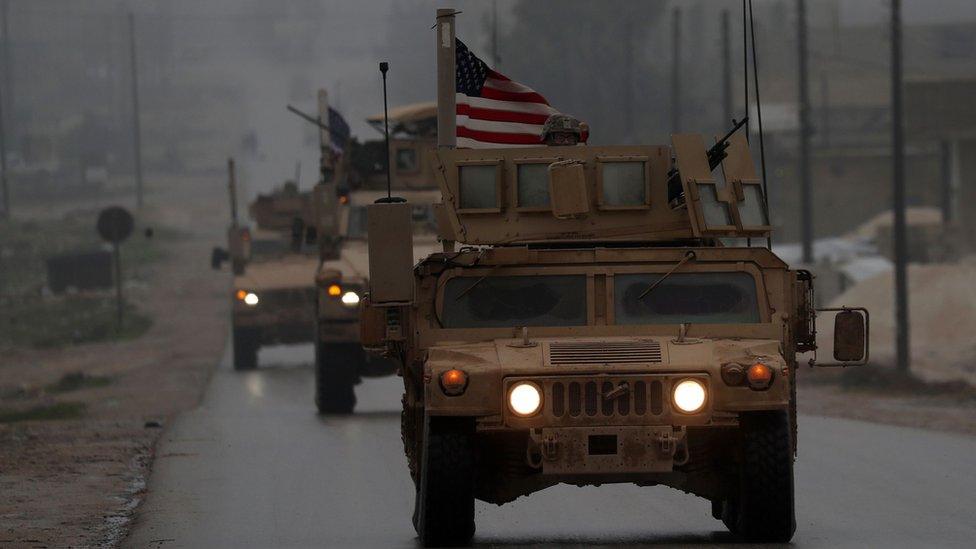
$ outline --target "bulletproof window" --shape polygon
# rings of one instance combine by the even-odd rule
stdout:
[[[417,151],[412,148],[397,148],[395,154],[395,163],[397,172],[406,173],[414,172],[418,171],[418,162]]]
[[[765,209],[764,199],[761,186],[753,184],[743,184],[742,188],[744,196],[744,200],[738,203],[738,208],[741,219],[741,223],[745,227],[765,226],[769,225]]]
[[[454,277],[447,282],[444,289],[441,321],[444,328],[480,328],[534,326],[581,326],[587,324],[586,275],[551,275],[547,276],[514,276]]]
[[[346,236],[350,238],[366,238],[367,234],[367,208],[364,206],[351,206],[348,211],[348,219]]]
[[[675,324],[686,323],[709,324],[758,323],[760,319],[756,282],[751,274],[743,272],[711,272],[707,273],[674,273],[649,292],[644,294],[663,274],[618,274],[614,276],[614,301],[615,323],[620,324]]]
[[[497,211],[499,207],[499,186],[498,175],[499,167],[497,163],[486,164],[464,165],[458,167],[458,174],[459,210],[482,210]]]
[[[607,161],[601,160],[599,165],[600,175],[601,197],[600,205],[606,207],[643,207],[648,203],[647,196],[647,186],[646,163],[642,161]]]
[[[517,206],[521,208],[548,208],[550,204],[548,173],[548,162],[546,163],[523,163],[517,164]]]
[[[713,184],[698,184],[698,190],[700,198],[701,208],[705,223],[708,228],[734,225],[728,203],[719,199],[717,185]]]

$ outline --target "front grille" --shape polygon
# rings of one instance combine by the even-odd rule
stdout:
[[[662,357],[661,346],[659,342],[652,340],[642,341],[607,341],[585,342],[553,342],[548,345],[548,364],[554,366],[622,364],[661,363]]]
[[[295,289],[257,290],[260,300],[260,304],[264,309],[279,308],[311,309],[314,304],[315,296],[315,292],[314,288],[293,288]]]
[[[550,386],[549,412],[556,418],[602,417],[659,416],[665,411],[664,386],[661,380],[625,379],[597,381],[551,381]]]

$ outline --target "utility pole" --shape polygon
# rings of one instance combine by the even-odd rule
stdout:
[[[733,93],[732,74],[730,12],[726,8],[721,14],[722,67],[723,119],[722,124],[718,127],[725,127],[726,124],[730,124],[734,117],[733,110]]]
[[[940,143],[941,179],[941,208],[943,227],[947,229],[953,219],[953,181],[952,158],[952,147],[950,142],[943,139]]]
[[[798,79],[799,135],[800,144],[799,156],[801,220],[802,262],[808,265],[814,263],[813,242],[813,220],[810,163],[809,155],[811,130],[808,73],[807,29],[806,0],[798,0],[797,7]]]
[[[491,40],[491,50],[493,66],[492,68],[497,69],[499,68],[501,61],[498,49],[498,25],[497,4],[497,0],[492,0],[492,17]]]
[[[681,72],[680,68],[681,56],[681,12],[680,8],[675,8],[672,13],[672,73],[671,78],[672,82],[671,99],[671,129],[672,133],[678,133],[681,129],[681,85],[680,76]]]
[[[830,145],[830,90],[828,77],[826,71],[822,71],[820,77],[821,111],[821,126],[820,130],[821,138],[821,146],[827,149]]]
[[[634,138],[634,88],[632,76],[634,72],[633,67],[633,26],[631,20],[627,19],[624,23],[622,43],[623,45],[623,76],[622,81],[624,105],[622,110],[624,118],[623,128],[626,139],[631,142]]]
[[[138,87],[137,56],[135,33],[135,23],[133,13],[129,11],[128,17],[130,57],[131,92],[133,112],[132,111],[133,127],[134,159],[135,179],[136,207],[141,210],[143,205],[143,188],[141,143],[140,110]]]
[[[901,0],[892,0],[891,9],[891,73],[893,172],[893,190],[895,286],[896,332],[896,353],[898,370],[903,373],[908,373],[910,369],[909,318],[907,283],[907,247],[905,209],[906,205],[905,190],[903,116],[902,94],[903,88]]]
[[[5,102],[9,102],[9,72],[10,68],[9,57],[9,47],[8,4],[7,0],[2,0],[0,7],[0,15],[3,19],[2,23],[3,69],[3,77],[0,83],[0,191],[2,191],[3,209],[0,213],[0,219],[9,220],[11,216],[10,199],[8,180],[6,149],[6,129],[4,117],[8,114],[9,109],[5,109]]]
[[[10,122],[7,126],[12,135],[16,135],[16,131],[13,122],[14,103],[13,66],[11,58],[11,54],[9,14],[9,0],[0,0],[0,17],[2,17],[2,43],[3,51],[2,55],[3,73],[3,77],[0,83],[2,86],[3,103],[2,107],[7,116],[11,118]]]

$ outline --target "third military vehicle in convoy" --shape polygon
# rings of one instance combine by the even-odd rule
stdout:
[[[415,529],[426,546],[468,543],[474,532],[474,499],[499,505],[562,482],[579,486],[626,482],[644,486],[666,485],[710,500],[714,516],[744,540],[786,542],[795,531],[793,463],[796,450],[796,377],[800,353],[816,350],[812,278],[808,272],[793,270],[765,246],[771,230],[763,186],[756,173],[744,134],[731,133],[710,148],[698,134],[674,134],[671,146],[564,146],[480,149],[438,148],[431,156],[441,193],[441,239],[466,245],[455,251],[442,251],[413,265],[410,203],[382,203],[369,205],[370,279],[363,315],[364,345],[404,364],[402,435],[410,472],[416,485]],[[867,360],[866,311],[846,308],[835,316],[835,359],[849,365]]]
[[[316,247],[308,239],[302,220],[310,216],[312,193],[299,191],[295,182],[287,182],[279,189],[266,195],[259,195],[248,209],[256,227],[239,225],[234,214],[228,233],[228,246],[227,250],[215,249],[212,261],[214,268],[219,268],[223,260],[229,260],[233,273],[233,284],[231,289],[232,357],[234,369],[241,370],[255,368],[260,346],[279,344],[307,343],[313,340],[315,320],[314,311],[315,288],[314,277],[319,261]],[[237,200],[231,171],[231,201]]]

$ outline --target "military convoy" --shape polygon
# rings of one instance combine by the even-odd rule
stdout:
[[[732,132],[709,148],[700,134],[674,134],[671,146],[555,146],[472,150],[441,146],[430,155],[443,201],[435,206],[444,250],[413,263],[412,204],[387,201],[368,206],[369,284],[362,311],[363,345],[403,365],[402,439],[416,491],[414,525],[425,546],[468,543],[474,532],[474,499],[499,505],[562,482],[579,486],[618,483],[669,486],[711,500],[713,515],[744,540],[786,542],[795,531],[793,464],[796,453],[796,375],[801,353],[817,350],[812,275],[791,269],[765,246],[771,230],[763,185],[756,173],[744,134]],[[845,308],[836,315],[834,359],[846,365],[867,360],[867,311]]]

